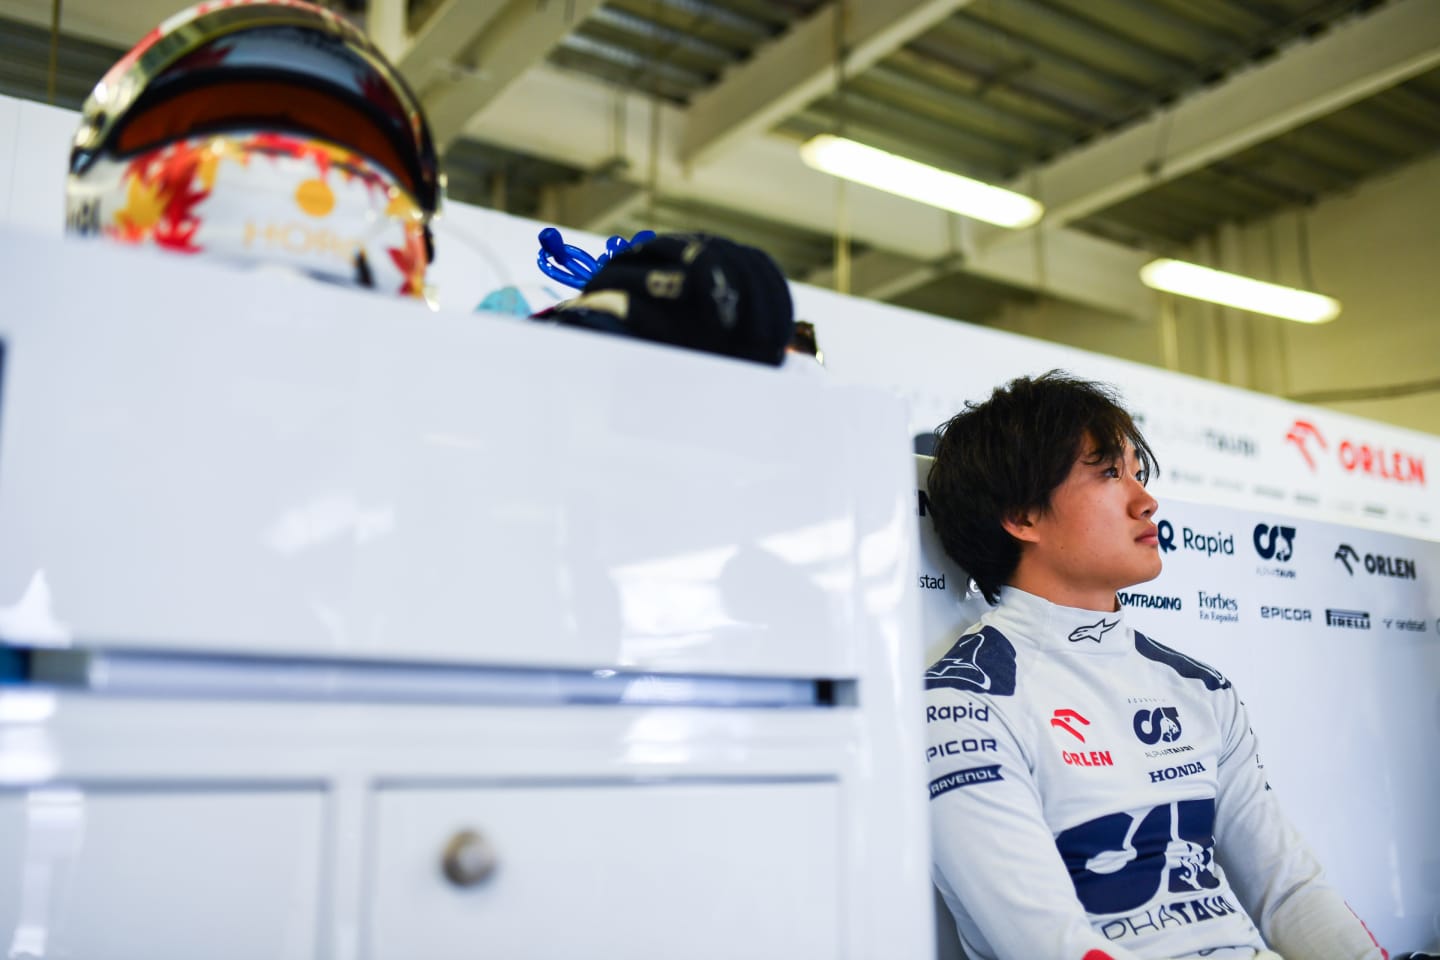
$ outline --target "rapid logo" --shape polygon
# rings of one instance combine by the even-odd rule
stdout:
[[[1174,526],[1167,520],[1160,520],[1157,524],[1157,537],[1163,552],[1167,553],[1172,552],[1182,546],[1186,549],[1205,554],[1208,558],[1217,554],[1234,555],[1234,536],[1221,531],[1211,534],[1198,533],[1187,526],[1182,528],[1179,546],[1175,542]]]
[[[968,702],[963,705],[927,705],[926,714],[927,724],[938,721],[959,722],[963,720],[971,720],[982,723],[988,723],[990,718],[990,707],[977,705],[972,702]]]
[[[1354,576],[1356,568],[1362,566],[1368,574],[1403,579],[1417,580],[1416,562],[1409,558],[1371,554],[1364,554],[1363,559],[1352,546],[1343,542],[1336,550],[1334,558],[1343,564],[1349,575]]]
[[[1085,736],[1071,723],[1077,723],[1083,726],[1088,726],[1091,722],[1075,710],[1061,708],[1054,711],[1049,724],[1053,727],[1065,730],[1081,742],[1085,742]]]
[[[932,800],[950,790],[1003,780],[999,764],[970,768],[950,773],[929,782],[929,793]]]
[[[1100,644],[1103,635],[1118,625],[1120,620],[1108,621],[1103,618],[1093,624],[1081,626],[1072,631],[1068,636],[1069,642],[1076,642],[1088,639]]]
[[[1326,609],[1326,622],[1328,626],[1355,629],[1371,630],[1370,613],[1363,611],[1357,611],[1333,609]]]
[[[1172,610],[1178,611],[1182,609],[1182,599],[1177,596],[1164,596],[1145,593],[1131,592],[1119,592],[1117,596],[1122,606],[1149,609]]]
[[[1055,842],[1069,873],[1080,901],[1089,914],[1118,914],[1140,909],[1162,893],[1197,896],[1221,886],[1214,872],[1213,844],[1214,800],[1209,798],[1163,804],[1138,814],[1121,812],[1097,818],[1061,832]],[[1124,935],[1124,923],[1120,931],[1110,939]]]
[[[945,655],[926,671],[926,689],[949,688],[998,696],[1014,695],[1015,686],[1015,650],[1006,637],[995,628],[986,626],[978,633],[963,635]]]
[[[1172,743],[1180,738],[1182,730],[1176,708],[1171,705],[1148,710],[1142,709],[1136,712],[1133,719],[1134,732],[1142,743],[1152,746],[1160,742]]]

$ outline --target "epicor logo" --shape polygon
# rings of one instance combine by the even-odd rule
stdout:
[[[1087,727],[1091,722],[1075,710],[1061,708],[1054,711],[1049,724],[1053,727],[1063,729],[1083,743],[1086,737],[1070,723],[1074,722]]]
[[[1198,533],[1187,526],[1182,528],[1181,543],[1176,545],[1174,527],[1168,520],[1160,520],[1157,524],[1157,537],[1163,552],[1167,553],[1172,552],[1182,546],[1186,549],[1212,556],[1217,553],[1228,555],[1234,555],[1234,536],[1218,531],[1213,535]]]
[[[1279,619],[1297,622],[1308,622],[1313,618],[1310,609],[1276,606],[1261,606],[1260,610],[1262,619]]]
[[[969,753],[994,752],[998,750],[997,740],[989,738],[966,738],[957,740],[951,740],[928,747],[926,755],[927,762],[943,756],[956,756]]]
[[[1169,743],[1174,742],[1180,738],[1182,730],[1178,717],[1178,710],[1171,705],[1150,710],[1141,709],[1135,713],[1133,721],[1134,732],[1139,740],[1146,745],[1153,745],[1162,741]]]
[[[1262,559],[1283,562],[1290,560],[1293,555],[1293,543],[1297,528],[1285,526],[1273,526],[1262,522],[1254,527],[1253,542],[1257,553]]]

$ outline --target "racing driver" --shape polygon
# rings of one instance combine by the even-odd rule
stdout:
[[[1228,680],[1215,670],[1130,628],[1117,601],[1117,590],[1155,578],[1162,568],[1153,516],[1158,504],[1145,487],[1156,462],[1140,430],[1107,388],[1057,372],[1013,381],[942,425],[927,488],[937,531],[948,555],[974,580],[992,608],[927,670],[927,723],[934,876],[970,958],[1023,960],[1131,960],[1135,958],[1273,958],[1272,950],[1291,960],[1381,960],[1385,954],[1335,890],[1324,883],[1319,865],[1270,792],[1244,705]]]

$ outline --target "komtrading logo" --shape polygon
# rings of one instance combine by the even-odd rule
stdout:
[[[1258,555],[1265,560],[1273,560],[1277,562],[1287,562],[1292,558],[1294,551],[1294,539],[1297,528],[1285,526],[1273,526],[1262,522],[1255,527],[1253,533],[1253,544]]]
[[[1327,626],[1344,628],[1369,630],[1371,627],[1370,614],[1365,611],[1344,610],[1326,608],[1326,620]]]

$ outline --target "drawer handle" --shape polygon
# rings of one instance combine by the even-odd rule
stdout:
[[[497,867],[498,861],[495,849],[483,835],[473,830],[463,830],[456,833],[446,845],[442,860],[442,869],[445,876],[454,886],[461,888],[475,887],[488,879]]]

